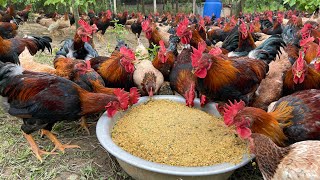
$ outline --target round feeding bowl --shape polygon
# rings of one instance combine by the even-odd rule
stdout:
[[[244,154],[242,162],[238,164],[233,164],[227,163],[219,164],[211,166],[197,167],[186,167],[165,165],[163,164],[151,162],[132,155],[122,149],[113,142],[111,136],[111,131],[116,122],[127,112],[125,111],[123,112],[119,112],[112,118],[107,117],[106,112],[101,116],[97,124],[96,131],[98,139],[104,148],[110,153],[115,156],[119,163],[122,168],[132,177],[137,180],[159,180],[194,179],[198,179],[205,180],[203,179],[217,180],[226,179],[237,169],[245,165],[253,159],[253,155]],[[194,107],[219,117],[221,117],[216,108],[215,103],[209,103],[203,108],[200,107],[199,99],[195,99]],[[177,96],[167,95],[161,96],[154,96],[153,99],[163,99],[170,100],[182,103],[185,103],[185,99],[181,97]],[[149,97],[141,97],[139,101],[136,105],[138,105],[149,100]]]

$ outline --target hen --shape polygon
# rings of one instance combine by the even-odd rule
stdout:
[[[267,137],[265,135],[257,134],[252,134],[250,138],[250,148],[252,153],[255,154],[258,164],[260,170],[265,180],[292,179],[292,180],[309,179],[315,179],[320,176],[320,172],[319,170],[320,164],[319,162],[320,154],[318,150],[320,150],[320,141],[305,141],[296,143],[284,148],[283,147],[279,147]]]
[[[80,19],[78,23],[82,26],[78,28],[74,37],[74,39],[69,39],[65,40],[63,45],[60,50],[55,54],[57,55],[61,55],[70,58],[87,60],[91,60],[90,59],[98,56],[98,52],[92,47],[92,44],[88,43],[92,40],[92,35],[97,29],[95,25],[91,26],[84,21],[84,20]]]
[[[115,95],[108,95],[97,93],[90,93],[74,83],[66,79],[56,76],[46,74],[24,71],[18,65],[10,64],[0,63],[0,91],[1,95],[8,98],[8,102],[10,105],[9,114],[23,119],[23,124],[21,128],[34,153],[39,160],[42,161],[41,155],[49,153],[40,149],[32,138],[31,133],[41,129],[43,134],[47,136],[56,146],[54,150],[59,148],[63,153],[66,148],[75,148],[80,147],[75,145],[62,145],[55,136],[50,132],[54,124],[59,121],[66,120],[76,120],[85,115],[100,112],[107,107],[108,116],[113,116],[117,110],[126,109],[128,105],[128,101],[129,97],[119,89]]]
[[[3,39],[0,35],[0,60],[3,62],[9,62],[13,63],[20,64],[19,58],[18,57],[25,49],[26,46],[31,54],[32,55],[34,55],[40,50],[44,51],[46,47],[51,54],[51,50],[52,51],[50,43],[52,40],[51,38],[46,36],[40,37],[32,36],[28,36],[24,38],[18,38],[18,37],[10,39]]]
[[[23,21],[27,21],[28,19],[29,13],[32,7],[32,4],[30,4],[26,6],[24,10],[20,11],[17,12],[17,15],[19,15]]]
[[[319,123],[319,119],[317,118],[320,114],[320,110],[317,108],[320,98],[319,94],[320,90],[313,89],[309,90],[300,91],[290,95],[280,98],[271,109],[269,113],[261,109],[252,107],[246,107],[243,101],[233,103],[231,103],[225,107],[224,118],[225,124],[229,126],[235,125],[238,133],[243,139],[250,136],[251,132],[263,134],[270,138],[278,145],[283,146],[300,141],[309,140],[320,140],[320,128],[317,124]]]

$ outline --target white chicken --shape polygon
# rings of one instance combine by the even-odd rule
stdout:
[[[133,74],[133,78],[135,85],[139,88],[141,95],[147,95],[152,96],[157,93],[164,81],[164,78],[161,72],[154,67],[149,59],[149,56],[148,51],[138,39],[138,45],[136,49],[136,59],[138,60],[135,64],[135,70]]]

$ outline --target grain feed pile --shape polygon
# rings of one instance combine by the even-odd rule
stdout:
[[[114,127],[112,133],[112,138],[115,143],[123,149],[128,152],[143,159],[159,163],[177,166],[207,166],[226,162],[235,163],[241,162],[243,155],[248,152],[246,143],[235,136],[232,130],[228,129],[221,120],[200,110],[186,107],[185,105],[167,100],[154,100],[138,106],[131,109],[125,116],[120,119]]]

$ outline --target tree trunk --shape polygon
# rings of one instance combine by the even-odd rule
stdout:
[[[176,2],[176,13],[178,13],[179,9],[179,0],[174,1]]]
[[[72,0],[72,8],[75,20],[76,24],[75,22],[76,26],[76,29],[80,28],[79,27],[79,26],[78,22],[80,18],[79,17],[79,12],[77,4],[76,5],[75,0]]]
[[[116,7],[117,1],[115,0],[113,0],[114,13],[117,14],[117,5]]]
[[[244,5],[245,1],[246,0],[240,0],[236,2],[236,5],[235,14],[238,18],[240,13],[240,12],[244,11],[243,10]]]
[[[196,12],[196,0],[193,0],[193,13],[195,16]]]
[[[137,2],[137,12],[141,11],[140,10],[140,0],[135,1]]]
[[[153,0],[154,10],[154,15],[157,11],[157,9],[156,0]]]
[[[145,14],[145,7],[144,0],[141,0],[142,4],[142,13]]]
[[[163,6],[162,11],[164,12],[165,11],[165,7],[167,3],[167,0],[163,0]]]

